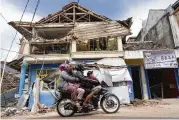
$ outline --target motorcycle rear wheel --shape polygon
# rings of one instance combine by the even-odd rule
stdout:
[[[73,105],[72,105],[72,101],[69,99],[64,99],[60,100],[57,104],[56,109],[57,109],[57,113],[62,117],[68,117],[73,116],[76,112],[75,106]],[[68,104],[70,104],[73,106],[72,110],[67,110],[65,110],[64,106]],[[68,112],[66,115],[66,111]],[[61,108],[64,110],[59,109]],[[63,113],[64,111],[65,113]]]
[[[117,96],[113,94],[109,94],[111,95],[105,96],[105,98],[101,100],[100,105],[103,111],[107,113],[108,114],[110,114],[118,112],[118,111],[120,107],[120,102]],[[114,105],[118,105],[112,110],[110,110],[113,106],[114,108]],[[113,100],[111,99],[109,98],[113,98]],[[115,98],[115,102],[114,100]]]

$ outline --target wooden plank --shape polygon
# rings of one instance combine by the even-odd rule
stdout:
[[[75,36],[80,40],[81,39],[82,40],[95,39],[93,38],[106,37],[110,36],[113,37],[120,36],[124,36],[130,33],[127,31],[125,31],[123,32],[117,33],[119,32],[113,33],[99,34],[98,33],[96,34],[87,35],[83,34],[80,34],[80,36]]]
[[[100,48],[99,42],[99,38],[97,38],[96,42],[97,46],[97,50],[101,49]]]
[[[94,29],[90,28],[86,27],[89,29],[83,30],[76,30],[75,28],[73,32],[76,33],[85,33],[90,34],[96,32],[108,32],[119,31],[119,32],[124,30],[128,30],[129,29],[121,28],[102,28],[104,29],[100,28],[92,28]]]
[[[51,23],[49,24],[37,24],[33,27],[38,28],[44,28],[53,27],[51,28],[56,27],[54,28],[63,27],[71,27],[75,25],[72,23]],[[29,25],[31,24],[27,25],[17,25],[13,27],[16,28],[21,28],[19,27],[23,28],[21,27],[28,28],[30,27],[33,28]]]
[[[31,45],[37,45],[48,44],[46,45],[51,44],[58,44],[71,43],[69,42],[64,41],[60,40],[62,41],[50,41],[42,42],[44,41],[40,42],[31,42]]]
[[[55,17],[58,17],[59,14],[62,14],[72,8],[74,6],[70,7],[69,8],[65,10],[61,10],[54,15],[51,16],[51,19],[50,17],[45,19],[46,20],[39,22],[41,23],[45,23],[49,21]]]
[[[96,29],[94,30],[102,29],[100,30],[111,29],[118,29],[122,28],[127,29],[127,28],[119,26],[113,25],[95,25],[93,26],[87,25],[85,26],[79,26],[75,27],[74,31],[79,31],[77,32],[82,31],[90,31],[90,29],[92,30]],[[89,29],[86,29],[87,28]]]
[[[73,23],[75,23],[76,17],[75,11],[76,13],[75,9],[75,5],[73,5]]]
[[[91,22],[91,18],[89,14],[89,22]]]
[[[77,21],[87,16],[89,14],[84,14],[84,15],[77,19],[76,22],[79,22]]]
[[[78,32],[79,31],[74,31],[74,34],[77,34],[78,36],[82,36],[82,34],[89,35],[96,34],[100,34],[113,33],[117,33],[115,32],[120,33],[126,31],[130,32],[128,31],[130,30],[122,29],[118,29],[120,30],[116,29],[104,30],[99,30],[101,29],[97,30],[89,30],[89,32],[84,31]]]
[[[94,13],[93,15],[92,12],[88,11],[86,11],[81,7],[74,6],[76,7],[76,8],[82,11],[95,17],[102,20],[103,21],[108,21],[110,20],[106,20],[105,18],[100,17]]]
[[[59,23],[61,23],[61,18],[59,14]]]
[[[74,21],[67,16],[63,14],[61,14],[61,15],[70,21],[72,21],[72,22]]]
[[[83,15],[87,13],[85,13],[74,13],[77,15]],[[73,13],[64,13],[67,15],[73,15]]]

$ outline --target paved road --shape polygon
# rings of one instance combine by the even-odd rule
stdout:
[[[121,118],[132,119],[130,118],[137,119],[179,119],[179,99],[170,100],[163,100],[166,101],[170,104],[168,105],[162,105],[150,106],[132,107],[121,107],[118,113],[112,114],[106,114],[101,110],[88,114],[79,114],[69,118],[72,119],[90,119],[110,119]],[[51,112],[53,113],[49,113],[42,115],[34,115],[28,116],[14,117],[12,118],[18,119],[16,118],[20,119],[22,118],[24,119],[28,118],[33,119],[63,119],[55,112]]]

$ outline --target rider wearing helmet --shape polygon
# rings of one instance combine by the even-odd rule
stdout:
[[[59,67],[59,70],[62,71],[66,70],[66,66],[67,67],[65,64],[61,64]]]
[[[85,91],[83,89],[79,88],[79,86],[80,85],[76,84],[79,80],[79,79],[73,76],[73,66],[65,64],[61,64],[59,68],[61,72],[60,77],[60,83],[58,87],[58,89],[66,91],[70,93],[71,94],[71,98],[74,102],[78,103],[78,99],[82,99],[82,97]]]

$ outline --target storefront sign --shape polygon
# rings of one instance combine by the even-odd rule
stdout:
[[[174,51],[144,51],[144,60],[145,68],[148,69],[163,68],[178,68],[178,65],[176,56]]]

